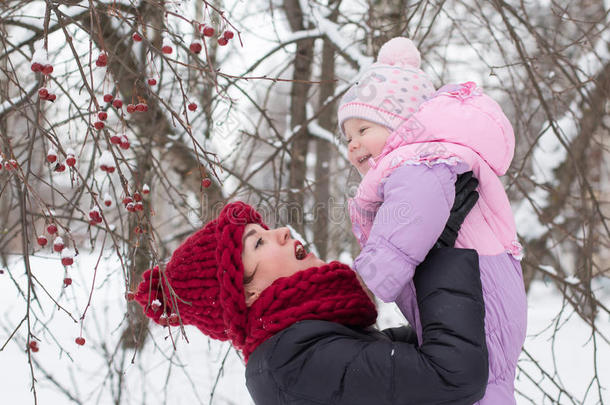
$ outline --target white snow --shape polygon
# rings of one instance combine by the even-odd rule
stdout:
[[[113,157],[110,151],[106,150],[104,150],[98,161],[98,166],[102,166],[103,165],[107,167],[115,167],[115,162]]]

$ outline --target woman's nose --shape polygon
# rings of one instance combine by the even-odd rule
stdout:
[[[287,227],[280,227],[282,228],[277,228],[277,233],[278,241],[280,244],[284,244],[289,240],[290,234],[290,229]]]

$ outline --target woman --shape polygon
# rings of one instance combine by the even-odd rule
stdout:
[[[415,282],[423,330],[422,344],[418,347],[414,333],[407,327],[378,331],[369,327],[375,322],[377,314],[373,303],[348,265],[337,262],[324,263],[291,238],[287,228],[270,229],[263,223],[260,214],[243,202],[227,204],[217,218],[187,239],[175,252],[163,272],[157,267],[144,273],[136,297],[147,315],[161,325],[192,324],[214,339],[228,340],[245,355],[247,386],[256,404],[322,404],[335,405],[433,403],[471,404],[483,396],[487,379],[487,355],[484,332],[484,309],[476,252],[472,250],[445,248],[433,249],[416,271]],[[465,187],[456,197],[447,232],[439,240],[453,246],[455,232],[474,203],[472,192],[473,188]]]

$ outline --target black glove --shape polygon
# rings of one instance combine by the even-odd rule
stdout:
[[[445,227],[434,248],[447,247],[453,247],[457,238],[461,226],[464,220],[479,198],[479,194],[475,191],[479,183],[477,179],[473,177],[473,172],[469,171],[458,176],[455,185],[456,194],[454,204],[450,212],[449,218]]]

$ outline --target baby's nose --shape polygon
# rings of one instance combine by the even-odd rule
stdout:
[[[359,148],[359,144],[356,140],[352,139],[349,144],[349,151],[352,152],[358,149]]]

